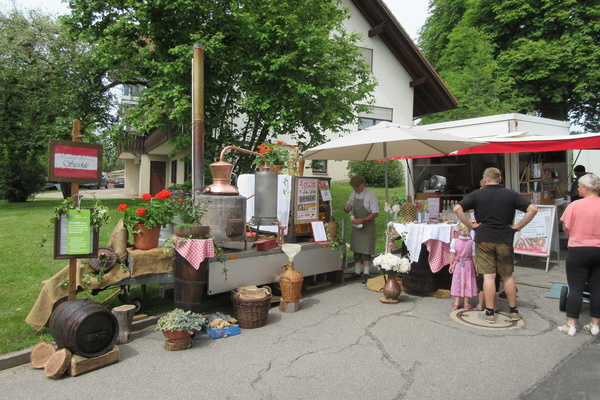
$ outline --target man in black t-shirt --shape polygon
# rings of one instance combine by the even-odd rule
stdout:
[[[458,219],[475,232],[477,271],[484,276],[484,292],[486,309],[479,317],[489,323],[495,323],[494,307],[496,299],[495,281],[496,273],[502,277],[512,320],[517,322],[521,317],[516,304],[516,285],[513,277],[514,267],[514,254],[513,245],[514,233],[519,231],[531,221],[538,211],[537,207],[518,193],[501,185],[502,178],[500,170],[496,168],[488,168],[483,172],[484,187],[469,194],[454,207],[454,211]],[[517,224],[512,225],[516,209],[525,212],[524,217]],[[475,210],[475,221],[471,221],[465,214],[465,210]]]
[[[569,195],[571,202],[582,198],[579,196],[578,189],[578,181],[580,177],[586,174],[586,170],[584,166],[582,165],[578,165],[574,167],[573,171],[575,175],[575,177],[572,183],[571,188],[569,192]]]

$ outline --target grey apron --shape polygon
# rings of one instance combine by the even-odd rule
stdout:
[[[376,232],[376,228],[375,219],[363,222],[363,227],[359,230],[353,223],[352,226],[350,248],[353,252],[372,255],[375,254]],[[371,213],[365,208],[363,200],[355,198],[352,207],[354,218],[364,218]]]

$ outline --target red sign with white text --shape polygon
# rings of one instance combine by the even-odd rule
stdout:
[[[49,181],[58,181],[93,182],[101,179],[102,163],[102,145],[58,140],[51,140],[49,151]]]

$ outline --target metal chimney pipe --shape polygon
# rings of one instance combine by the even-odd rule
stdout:
[[[192,177],[193,191],[194,195],[201,194],[204,189],[204,50],[202,44],[194,43],[192,71],[192,137]]]

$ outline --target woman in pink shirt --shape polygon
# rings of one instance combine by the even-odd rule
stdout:
[[[561,218],[563,225],[563,230],[568,237],[568,253],[566,261],[566,272],[569,291],[566,310],[567,318],[567,324],[562,326],[557,329],[571,336],[576,335],[577,323],[582,308],[583,294],[587,283],[590,294],[590,310],[591,322],[582,327],[596,336],[600,333],[600,196],[600,179],[594,174],[587,174],[580,177],[578,181],[578,191],[582,199],[571,203],[566,209]]]

